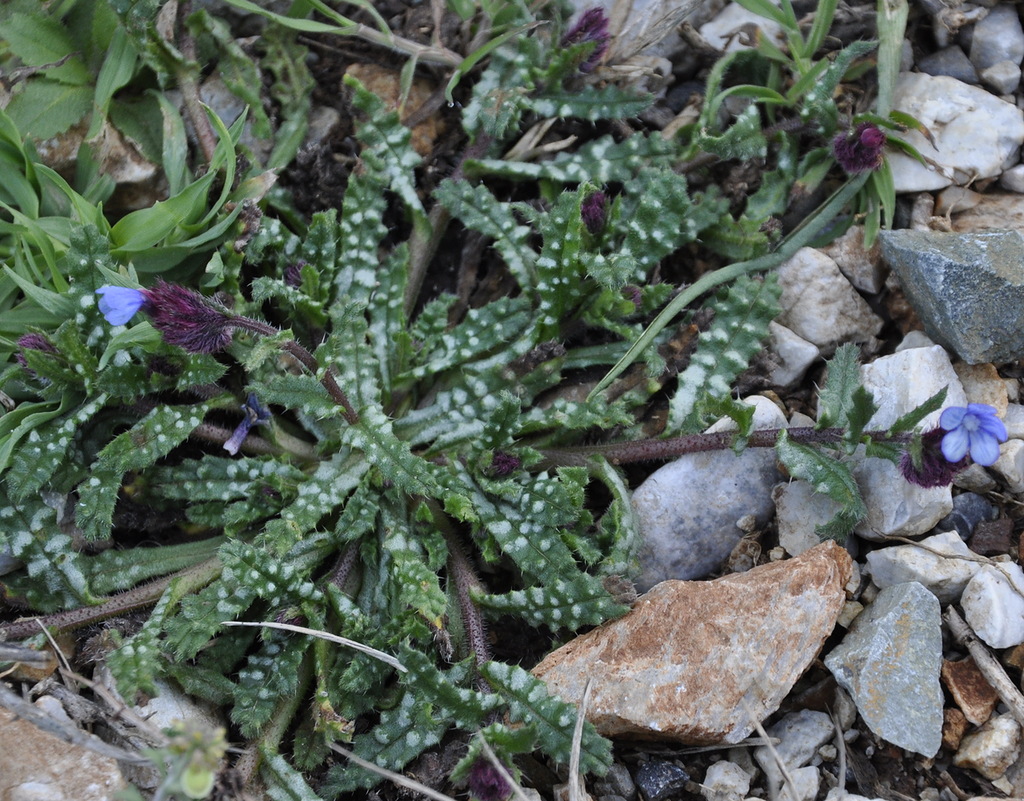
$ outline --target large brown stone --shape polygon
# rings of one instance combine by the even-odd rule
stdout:
[[[588,678],[593,682],[586,716],[603,735],[666,739],[689,744],[737,743],[753,731],[750,713],[760,721],[775,711],[816,655],[833,628],[845,600],[844,586],[851,577],[852,563],[846,549],[828,541],[794,558],[707,582],[664,581],[643,595],[627,615],[581,636],[547,656],[533,671],[554,694],[578,705]]]

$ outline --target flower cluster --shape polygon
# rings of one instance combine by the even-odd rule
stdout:
[[[832,147],[835,158],[844,171],[851,174],[877,169],[883,163],[883,147],[886,141],[884,133],[872,122],[859,123],[850,133],[837,135],[833,141]]]
[[[917,445],[903,454],[900,464],[901,472],[909,482],[927,488],[949,486],[958,472],[968,465],[968,455],[978,465],[991,466],[999,457],[999,444],[1007,440],[1007,431],[992,405],[971,403],[966,407],[949,407],[941,414],[939,427],[924,434]]]
[[[581,218],[588,231],[595,236],[604,228],[607,214],[606,210],[607,198],[604,192],[596,191],[586,196],[581,204]]]
[[[470,770],[469,781],[469,791],[471,798],[481,801],[504,801],[512,795],[512,788],[494,765],[486,759],[478,758]]]
[[[100,296],[99,307],[106,320],[113,325],[124,325],[141,309],[150,316],[152,324],[162,335],[165,341],[193,353],[213,353],[223,349],[231,342],[235,320],[198,293],[184,287],[159,280],[151,289],[137,289],[108,285],[99,288],[97,292]]]
[[[594,42],[594,48],[586,58],[579,66],[580,71],[586,73],[592,71],[605,54],[608,48],[610,37],[608,26],[609,21],[603,8],[595,7],[588,10],[581,15],[577,22],[562,38],[561,44],[563,48],[587,42]]]

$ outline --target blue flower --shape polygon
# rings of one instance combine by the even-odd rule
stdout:
[[[989,405],[972,403],[965,407],[950,407],[944,410],[940,418],[940,426],[947,431],[942,440],[941,449],[944,456],[949,462],[959,462],[969,452],[975,463],[985,466],[990,466],[996,462],[1000,455],[999,443],[1006,442],[1008,435],[1005,426],[998,416],[995,408]]]
[[[245,416],[240,424],[236,428],[231,437],[224,443],[223,447],[231,455],[236,455],[253,425],[265,425],[271,418],[271,412],[261,405],[255,394],[250,393],[241,408],[245,412]]]
[[[99,308],[109,324],[122,325],[128,322],[146,302],[146,298],[142,291],[121,286],[105,285],[95,291],[100,295]]]

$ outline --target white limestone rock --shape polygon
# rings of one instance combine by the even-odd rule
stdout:
[[[818,748],[834,736],[834,728],[830,716],[825,713],[805,709],[795,713],[788,714],[768,729],[769,736],[780,739],[774,747],[774,754],[766,745],[756,748],[753,756],[764,772],[769,788],[781,788],[783,777],[777,760],[781,760],[790,774],[808,764],[815,755]]]
[[[824,355],[830,355],[838,344],[849,341],[862,342],[870,340],[880,331],[882,322],[844,276],[834,260],[817,250],[804,247],[776,270],[781,288],[780,304],[783,310],[777,321],[804,339],[818,346]]]
[[[761,35],[766,37],[778,46],[785,45],[785,34],[780,25],[774,21],[746,9],[737,3],[728,3],[716,17],[699,28],[699,32],[712,47],[729,52],[748,48],[741,40],[741,33],[750,26],[759,30]]]
[[[868,429],[886,429],[900,417],[914,409],[945,387],[947,392],[943,407],[966,406],[967,396],[945,349],[937,345],[904,350],[877,359],[861,367],[862,382],[880,408],[868,424]],[[920,425],[923,430],[937,426],[941,409],[927,416]]]
[[[1021,736],[1021,725],[1008,713],[990,719],[976,731],[966,735],[963,739],[953,761],[956,766],[975,770],[989,780],[994,780],[1004,775],[1009,767],[1017,760],[1020,754]]]
[[[999,458],[991,468],[1000,476],[1007,485],[1012,493],[1024,493],[1024,441],[1017,439],[1012,439],[1001,445]]]
[[[1024,112],[987,91],[945,76],[933,76],[920,73],[900,73],[893,99],[893,108],[911,115],[930,130],[935,139],[935,147],[916,129],[899,135],[940,167],[939,172],[902,153],[890,151],[888,155],[897,193],[938,190],[954,183],[963,185],[980,178],[996,177],[1006,168],[1013,166],[1024,138]]]
[[[1024,33],[1016,6],[1012,4],[996,4],[974,27],[969,54],[970,60],[977,70],[984,70],[1004,61],[1019,66],[1024,58]],[[982,2],[978,5],[988,5]]]
[[[992,648],[1008,648],[1024,643],[1024,572],[1019,565],[1003,562],[996,565],[982,565],[967,585],[961,599],[965,619],[983,641]]]
[[[708,801],[741,801],[746,797],[750,787],[751,776],[736,763],[727,760],[723,760],[709,765],[700,791],[702,796]]]
[[[835,261],[840,270],[857,290],[871,294],[877,294],[884,288],[885,280],[888,275],[888,268],[882,259],[879,245],[876,241],[871,248],[864,248],[864,226],[852,226],[847,232],[820,250]]]
[[[1009,403],[1003,417],[1003,421],[1007,429],[1009,439],[1024,439],[1024,405],[1016,403]]]
[[[780,363],[769,376],[772,386],[785,387],[801,379],[809,367],[820,355],[819,348],[773,320],[769,325],[771,340],[770,349],[778,356]]]
[[[853,467],[854,477],[860,488],[868,510],[867,517],[856,526],[855,532],[865,540],[882,541],[892,536],[916,537],[929,531],[946,515],[953,510],[952,494],[950,487],[923,488],[909,482],[904,478],[897,465],[886,459],[876,458],[865,458]]]
[[[968,583],[980,567],[979,563],[970,560],[975,556],[954,530],[935,535],[921,540],[921,545],[931,550],[913,545],[901,545],[878,549],[867,555],[867,564],[872,580],[880,589],[909,581],[916,581],[932,592],[943,605],[958,602]],[[965,559],[954,558],[957,556],[969,557]]]

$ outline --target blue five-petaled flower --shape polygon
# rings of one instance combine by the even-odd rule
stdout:
[[[941,448],[944,457],[950,462],[957,462],[964,458],[969,452],[974,462],[980,465],[989,466],[996,462],[1000,453],[999,444],[1007,440],[1007,431],[1002,421],[998,418],[996,409],[990,405],[972,403],[965,407],[950,407],[944,410],[940,418],[939,425],[947,432],[942,439]]]
[[[105,285],[96,290],[100,296],[99,309],[110,325],[122,325],[128,322],[146,302],[146,298],[142,291],[126,287],[110,285]]]

